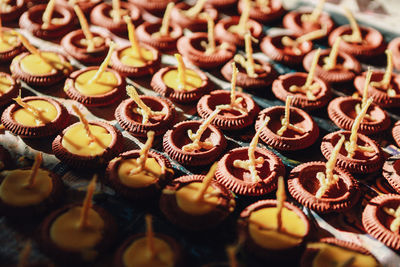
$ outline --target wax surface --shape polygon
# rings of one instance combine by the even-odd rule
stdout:
[[[82,156],[94,156],[102,154],[109,145],[111,144],[112,138],[111,134],[104,128],[100,126],[94,125],[89,124],[89,128],[92,134],[96,137],[96,141],[91,141],[86,132],[82,123],[78,123],[70,128],[65,134],[62,139],[62,146],[68,150],[71,153]]]
[[[154,183],[162,174],[161,166],[157,162],[154,158],[147,158],[145,165],[144,170],[136,174],[129,175],[130,171],[138,166],[136,158],[132,159],[123,160],[118,169],[118,176],[121,182],[125,185],[129,187],[137,188],[146,187]]]
[[[147,248],[147,241],[146,237],[143,237],[134,241],[125,251],[123,255],[123,260],[124,266],[129,267],[172,267],[174,263],[174,253],[172,249],[168,243],[161,239],[154,237],[154,246],[156,253],[155,257],[151,259],[149,250]]]
[[[262,229],[254,223],[249,223],[249,233],[252,239],[259,245],[268,249],[275,249],[277,250],[290,248],[302,243],[302,238],[306,233],[306,226],[302,219],[294,212],[286,208],[283,208],[282,215],[282,219],[283,231],[279,232],[275,230],[277,227],[277,207],[269,207],[257,210],[251,213],[250,220],[262,225],[271,230]],[[290,236],[284,233],[289,233],[293,235],[300,236],[298,237]]]
[[[4,76],[0,75],[0,96],[10,91],[12,84],[12,80],[6,76]]]
[[[14,48],[18,43],[18,37],[10,32],[11,31],[3,31],[2,33],[3,35],[1,40],[0,38],[0,52],[3,52],[8,51]]]
[[[94,209],[90,209],[88,215],[87,227],[80,228],[79,225],[82,207],[73,207],[55,219],[50,228],[50,237],[57,246],[69,251],[80,251],[86,254],[95,256],[96,253],[93,248],[101,241],[104,228],[104,221],[98,213]]]
[[[129,47],[120,52],[120,61],[125,65],[127,65],[133,67],[141,67],[145,66],[147,61],[149,61],[153,60],[153,53],[152,51],[145,48],[140,48],[141,53],[144,59],[140,58],[138,54],[135,49],[132,49],[132,47]]]
[[[204,201],[197,201],[196,199],[198,192],[202,185],[202,183],[198,182],[193,182],[177,190],[176,195],[176,200],[179,207],[185,212],[194,215],[199,215],[206,214],[213,210],[220,201],[218,197],[214,196],[207,196],[207,194],[219,192],[211,186],[209,186],[206,191],[204,197],[207,201],[207,203]]]
[[[317,249],[319,250],[313,261],[313,267],[317,267],[342,266],[343,263],[348,262],[353,257],[352,263],[351,263],[345,267],[375,267],[379,266],[379,265],[373,256],[360,253],[344,248],[332,245],[325,243],[313,243],[306,246],[309,248]]]
[[[95,70],[90,70],[82,73],[76,78],[74,86],[81,94],[89,96],[103,95],[111,91],[118,86],[118,80],[114,73],[106,70],[103,72],[97,81],[90,83],[89,82],[95,75],[97,73],[97,69],[93,69]]]
[[[40,168],[35,178],[35,182],[32,187],[28,188],[26,186],[29,182],[29,178],[32,171],[30,170],[24,170],[18,169],[16,170],[10,171],[3,181],[0,186],[0,197],[2,201],[10,205],[15,206],[21,207],[39,204],[42,202],[51,194],[53,186],[52,179],[49,172]]]
[[[16,122],[25,126],[30,126],[30,127],[42,125],[53,121],[57,116],[58,112],[55,106],[49,102],[44,100],[29,100],[31,101],[26,101],[26,103],[39,111],[40,115],[39,119],[22,107],[15,111],[12,115]]]
[[[46,75],[51,74],[56,72],[55,68],[59,69],[63,69],[63,62],[61,58],[57,53],[51,52],[41,52],[40,54],[49,64],[42,60],[42,58],[35,54],[30,54],[22,58],[20,62],[20,66],[23,71],[29,74],[37,76],[40,75]]]
[[[186,85],[185,89],[188,90],[192,90],[198,88],[202,85],[203,82],[201,78],[195,71],[188,69],[186,69]],[[180,86],[179,79],[178,71],[176,68],[165,73],[162,78],[165,84],[169,87],[175,90],[179,90],[179,84]]]

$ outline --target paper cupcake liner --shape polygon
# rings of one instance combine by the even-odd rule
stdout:
[[[345,248],[345,249],[360,253],[365,255],[372,256],[374,257],[377,262],[378,263],[377,259],[366,249],[352,242],[337,239],[333,237],[327,237],[315,242],[316,243],[324,243],[338,247]],[[312,266],[312,263],[314,259],[317,255],[319,251],[319,249],[309,248],[307,248],[302,256],[300,263],[300,267],[308,267]]]
[[[380,208],[391,203],[396,203],[398,206],[400,203],[400,196],[393,194],[383,194],[371,199],[365,208],[362,215],[362,222],[364,227],[368,234],[369,234],[397,252],[400,252],[400,238],[398,233],[394,233],[390,231],[390,229],[385,226],[385,222],[381,222],[378,213]]]
[[[315,162],[310,162],[299,165],[291,171],[288,182],[288,190],[292,197],[301,204],[319,213],[323,213],[340,212],[348,210],[357,203],[360,196],[359,187],[355,179],[346,171],[336,167],[334,171],[339,175],[339,179],[342,180],[346,187],[341,189],[343,194],[339,197],[335,198],[331,197],[323,198],[318,199],[304,188],[300,177],[301,171],[315,166],[325,170],[325,162],[313,161]],[[303,178],[317,180],[317,177],[305,177]]]
[[[161,58],[159,52],[152,47],[144,44],[139,45],[151,51],[153,55],[153,60],[149,61],[143,66],[139,67],[135,67],[123,64],[120,60],[119,55],[122,51],[131,46],[130,45],[118,48],[116,51],[114,51],[111,57],[111,62],[112,68],[121,74],[128,77],[141,77],[147,75],[151,75],[155,73],[160,67],[161,62]]]
[[[203,152],[186,152],[176,145],[173,139],[172,135],[180,133],[180,131],[186,130],[186,126],[188,130],[192,125],[200,125],[201,121],[184,121],[175,125],[172,129],[167,131],[163,138],[163,147],[165,152],[173,159],[177,161],[185,166],[201,166],[210,164],[214,162],[226,148],[227,142],[224,136],[219,129],[212,125],[208,126],[208,127],[218,139],[214,147],[207,151]],[[187,134],[186,132],[183,134]]]
[[[173,173],[166,171],[164,177],[155,179],[153,183],[145,187],[136,188],[127,186],[121,182],[118,175],[118,171],[119,167],[123,160],[139,158],[140,154],[140,150],[132,150],[123,153],[119,155],[117,160],[110,161],[107,167],[105,175],[106,182],[112,187],[120,194],[126,198],[131,200],[146,199],[152,199],[156,197],[163,187],[173,179]],[[172,169],[172,166],[169,160],[162,155],[157,152],[153,151],[149,151],[148,154],[149,158],[154,158],[160,166],[164,166],[169,169]]]
[[[339,50],[338,57],[343,59],[344,63],[343,65],[352,66],[351,68],[343,70],[325,70],[322,66],[317,64],[315,71],[315,75],[320,78],[329,83],[341,83],[353,81],[357,74],[361,72],[361,65],[358,60],[351,55],[340,51]],[[312,61],[317,50],[313,50],[304,57],[303,62],[303,66],[306,71],[310,71]],[[323,58],[329,56],[331,49],[326,49],[321,51],[320,58]]]
[[[112,69],[107,68],[106,71],[111,72],[115,75],[118,81],[118,85],[112,90],[105,94],[99,95],[92,95],[94,96],[85,95],[78,91],[75,87],[75,81],[77,77],[85,72],[92,70],[96,70],[98,69],[97,65],[92,67],[89,67],[73,72],[70,76],[66,81],[64,86],[64,90],[68,97],[81,103],[86,106],[93,107],[107,106],[116,102],[122,98],[125,93],[126,83],[125,79],[120,76],[118,72]]]
[[[210,186],[220,191],[220,193],[218,197],[220,200],[219,204],[209,213],[201,215],[192,215],[185,212],[177,205],[175,194],[162,194],[160,198],[160,210],[171,223],[185,230],[196,231],[214,228],[228,217],[231,212],[232,212],[235,205],[234,198],[231,192],[214,180],[210,182]],[[170,184],[166,186],[166,189],[175,191],[187,184],[194,182],[202,182],[205,176],[203,175],[188,175],[176,179]]]
[[[146,137],[148,131],[154,131],[156,136],[162,135],[172,126],[174,121],[176,117],[176,113],[175,109],[173,105],[169,100],[156,97],[148,96],[141,96],[140,99],[149,99],[152,101],[159,103],[167,110],[167,114],[163,118],[162,120],[154,124],[143,124],[134,120],[129,116],[130,112],[129,110],[135,102],[131,99],[124,100],[117,108],[115,112],[115,117],[120,125],[124,129],[133,135],[141,137]]]
[[[237,97],[243,97],[248,113],[244,115],[230,116],[217,115],[215,119],[212,122],[212,124],[223,130],[235,130],[242,129],[251,125],[254,121],[259,111],[259,107],[247,94],[241,93],[237,93]],[[215,103],[219,103],[220,97],[226,97],[228,101],[227,104],[229,103],[230,92],[225,90],[216,90],[212,91],[210,95],[206,95],[201,98],[197,104],[197,111],[200,117],[204,119],[210,116],[213,111],[214,111],[213,107]]]
[[[11,63],[10,68],[12,75],[15,79],[19,79],[23,81],[32,86],[43,87],[57,84],[63,80],[68,76],[72,69],[67,68],[63,71],[59,70],[54,73],[45,75],[35,76],[31,74],[27,73],[22,70],[20,66],[20,62],[23,57],[30,55],[30,52],[23,52],[14,58]],[[61,58],[64,63],[68,63],[66,58],[60,54],[58,54]]]
[[[25,219],[44,215],[42,214],[48,213],[59,205],[64,196],[64,186],[61,177],[56,174],[52,172],[49,172],[52,179],[52,190],[47,198],[38,204],[26,206],[14,206],[4,202],[0,199],[0,214],[10,218],[17,219],[25,220]],[[0,183],[2,183],[5,176],[0,179]]]
[[[137,33],[138,40],[142,43],[146,44],[153,47],[161,52],[167,52],[171,51],[176,50],[177,41],[183,34],[182,28],[178,25],[171,25],[170,27],[169,36],[162,36],[157,38],[153,38],[152,35],[154,32],[158,32],[161,26],[161,23],[155,23],[145,22],[139,26],[136,31]]]
[[[272,22],[277,20],[281,18],[286,12],[286,11],[283,7],[281,2],[278,0],[279,1],[275,0],[270,2],[269,4],[269,8],[273,10],[270,11],[272,12],[266,13],[262,11],[257,7],[254,7],[250,9],[250,15],[249,13],[250,18],[264,24]],[[242,14],[245,5],[243,0],[239,0],[238,3],[238,8],[239,14]]]
[[[207,76],[199,70],[195,70],[200,77],[203,81],[202,85],[199,87],[190,91],[185,91],[183,92],[174,90],[166,85],[163,80],[163,75],[169,71],[177,67],[165,67],[156,72],[153,77],[151,81],[151,85],[152,89],[161,95],[177,103],[186,104],[194,102],[199,99],[205,94],[209,92],[210,88],[210,83]]]
[[[179,25],[183,29],[188,29],[194,32],[207,32],[207,20],[198,16],[194,18],[188,17],[181,11],[188,10],[191,6],[184,2],[181,2],[176,4],[173,8],[171,12],[171,24]],[[218,19],[218,11],[214,8],[206,4],[202,11],[208,13],[211,18],[214,22]]]
[[[74,124],[65,129],[62,134],[58,135],[54,140],[52,144],[52,149],[54,154],[59,160],[72,167],[79,169],[90,168],[94,168],[96,169],[104,166],[117,155],[123,150],[123,138],[121,133],[112,126],[106,123],[98,121],[93,121],[88,124],[96,125],[104,128],[112,135],[112,139],[111,143],[105,150],[102,154],[94,156],[82,156],[70,153],[67,149],[62,146],[62,140],[63,136],[69,128],[75,125]]]
[[[92,24],[102,27],[107,29],[113,33],[120,35],[127,35],[127,27],[125,22],[122,18],[119,22],[115,22],[109,15],[112,8],[111,3],[102,3],[94,7],[90,15],[90,20]],[[141,18],[140,14],[140,10],[134,5],[128,2],[121,2],[120,4],[122,9],[129,10],[129,15],[133,24],[137,26],[141,24],[143,20]]]
[[[81,203],[67,205],[53,212],[45,218],[41,225],[37,234],[39,239],[39,248],[54,260],[59,263],[70,265],[70,266],[80,264],[88,264],[89,260],[84,258],[84,253],[80,252],[75,252],[66,250],[58,246],[52,239],[50,233],[50,228],[55,220],[70,209],[77,206],[81,206]],[[91,208],[95,210],[100,216],[104,222],[104,227],[101,240],[98,243],[93,249],[100,255],[112,248],[117,236],[117,225],[113,217],[104,209],[94,204]]]
[[[370,146],[374,147],[375,154],[373,157],[366,159],[360,160],[349,158],[345,155],[339,154],[337,159],[336,166],[337,166],[350,172],[351,173],[372,173],[379,170],[383,166],[384,160],[382,153],[379,147],[376,142],[366,136],[362,134],[358,133],[357,139],[366,142]],[[332,142],[335,138],[339,139],[338,135],[341,134],[345,135],[347,140],[350,135],[350,131],[339,131],[330,133],[323,138],[321,145],[321,151],[323,155],[326,159],[329,159],[334,146]]]
[[[241,148],[237,148],[230,151],[222,157],[218,164],[218,168],[215,175],[216,179],[223,185],[236,194],[248,196],[259,196],[264,195],[276,189],[277,185],[277,180],[279,176],[285,176],[285,168],[280,158],[271,152],[265,149],[260,148],[256,148],[256,152],[262,155],[266,162],[268,162],[270,166],[271,173],[266,177],[259,182],[246,182],[233,175],[230,171],[231,167],[227,166],[231,160],[228,160],[228,158],[234,159],[236,153],[240,153],[245,150],[247,154],[248,147]]]
[[[297,138],[286,138],[282,136],[279,136],[273,132],[267,127],[262,130],[260,136],[261,140],[270,146],[280,150],[292,151],[299,150],[306,148],[312,145],[318,139],[319,133],[319,129],[317,125],[307,113],[300,109],[291,106],[291,110],[295,109],[302,116],[307,119],[312,123],[311,130],[302,136]],[[271,107],[265,109],[261,111],[255,125],[256,132],[260,126],[264,117],[269,115],[276,107]],[[283,105],[281,108],[284,109]]]
[[[305,22],[301,21],[301,16],[304,14],[311,14],[312,10],[308,12],[291,11],[283,17],[282,23],[284,28],[292,30],[296,35],[300,36],[313,31],[320,29],[322,25],[326,27],[327,34],[328,36],[335,26],[335,24],[331,18],[328,13],[323,12],[319,17],[317,23],[311,22]],[[322,37],[315,40],[325,39],[327,36]]]
[[[387,180],[391,187],[395,189],[396,192],[400,193],[400,173],[397,168],[395,167],[400,166],[400,157],[398,156],[395,156],[388,158],[385,162],[382,169],[383,169],[383,177]]]
[[[369,43],[368,45],[361,46],[357,44],[353,44],[345,42],[341,42],[339,46],[339,50],[346,53],[350,54],[358,58],[364,59],[384,53],[386,48],[386,44],[381,33],[378,31],[370,27],[359,26],[361,32],[365,41],[365,35],[369,35],[369,40],[373,40],[373,43]],[[350,32],[351,34],[351,29],[349,25],[343,25],[333,30],[329,36],[328,41],[330,46],[334,46],[333,45],[337,37],[341,36]]]
[[[400,146],[400,122],[397,122],[392,129],[392,134],[394,139],[398,146]]]
[[[302,220],[306,226],[306,233],[301,243],[294,247],[286,249],[279,250],[273,249],[267,249],[262,247],[255,242],[251,237],[248,230],[248,218],[252,212],[263,208],[272,207],[276,207],[277,203],[276,199],[270,199],[266,200],[261,200],[257,202],[252,204],[244,209],[240,215],[240,218],[238,222],[238,231],[246,237],[245,242],[245,246],[246,250],[257,257],[265,262],[272,263],[276,266],[284,264],[287,266],[296,266],[301,255],[304,250],[307,241],[309,237],[310,231],[310,225],[307,217],[299,208],[292,204],[288,202],[284,202],[284,207],[296,213]]]
[[[331,101],[328,107],[328,113],[329,117],[339,128],[347,130],[351,130],[355,119],[351,119],[344,111],[339,108],[341,102],[348,101],[351,103],[362,102],[358,100],[351,97],[338,97]],[[386,115],[383,119],[377,122],[367,122],[363,121],[360,125],[358,132],[366,135],[373,134],[386,130],[390,126],[391,122],[390,118],[384,110],[381,111]]]
[[[52,104],[57,110],[58,114],[55,119],[51,122],[44,125],[36,126],[26,126],[19,123],[15,121],[13,117],[13,113],[21,107],[16,104],[10,105],[3,113],[1,118],[1,122],[8,131],[23,138],[40,138],[44,137],[51,136],[59,132],[66,127],[69,123],[70,119],[70,115],[65,107],[57,101],[53,99],[45,97],[32,96],[23,98],[24,101],[37,100],[43,100],[48,102]]]
[[[178,242],[171,237],[161,233],[154,233],[154,237],[162,240],[166,242],[170,247],[173,252],[172,266],[181,267],[185,266],[184,253],[181,246],[177,243]],[[113,266],[116,267],[125,267],[124,258],[124,253],[133,242],[142,238],[146,237],[146,233],[139,233],[129,237],[117,250],[114,257]]]
[[[82,47],[79,47],[74,44],[75,39],[84,39],[85,37],[82,30],[80,29],[71,32],[64,36],[61,41],[61,45],[64,49],[65,52],[77,60],[84,64],[99,65],[102,63],[106,56],[108,51],[108,47],[107,42],[108,38],[100,34],[96,33],[91,33],[95,36],[99,36],[104,39],[104,43],[101,47],[97,47],[93,52],[88,52],[86,48]]]
[[[205,50],[199,50],[195,47],[199,46],[202,41],[207,41],[207,33],[199,33],[195,33],[189,37],[185,36],[180,38],[177,43],[177,48],[179,52],[191,62],[195,65],[202,68],[215,68],[223,64],[231,59],[235,54],[236,48],[232,44],[228,44],[228,48],[223,50],[219,49],[210,55],[205,54]]]
[[[307,73],[290,73],[279,76],[273,83],[272,86],[272,91],[277,98],[284,102],[285,102],[288,95],[294,96],[294,97],[291,103],[292,106],[307,110],[313,110],[324,107],[328,104],[332,94],[329,85],[322,80],[318,78],[314,78],[315,82],[319,83],[321,88],[321,93],[317,96],[315,100],[310,100],[304,95],[300,93],[299,94],[290,92],[284,87],[283,82],[286,78],[293,77],[296,75],[307,76]]]
[[[42,24],[37,22],[42,17],[43,13],[47,6],[45,3],[41,5],[37,5],[30,7],[27,11],[22,14],[19,20],[19,27],[27,30],[37,37],[47,40],[56,39],[65,35],[73,29],[74,25],[73,14],[70,10],[56,6],[55,5],[54,14],[57,13],[61,15],[62,19],[60,24],[55,25],[51,25],[46,29],[42,29]]]
[[[305,52],[304,50],[303,53],[299,55],[294,55],[286,53],[281,49],[277,48],[273,43],[275,39],[281,39],[282,37],[283,36],[278,36],[274,37],[266,36],[266,38],[265,36],[260,44],[260,47],[261,51],[274,61],[281,62],[288,65],[292,66],[296,65],[300,65],[305,55],[312,50],[312,44],[311,42],[307,42],[308,48]]]
[[[229,17],[219,20],[215,27],[215,35],[216,39],[220,41],[234,44],[241,47],[245,46],[244,38],[234,33],[228,32],[228,28],[233,25],[238,25],[240,17],[238,16],[232,16],[234,17]],[[253,37],[259,40],[263,35],[263,30],[262,25],[254,20],[249,19],[248,24]]]

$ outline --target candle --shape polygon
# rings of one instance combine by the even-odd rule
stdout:
[[[80,216],[79,224],[78,224],[80,229],[86,228],[88,225],[88,214],[90,209],[92,205],[92,199],[96,185],[97,177],[97,175],[95,174],[92,179],[88,186],[87,192],[84,200]]]
[[[236,33],[241,36],[243,36],[248,30],[248,22],[250,14],[251,3],[250,0],[244,0],[245,2],[244,8],[240,17],[239,22],[237,25],[233,25],[228,28],[228,32],[229,31],[233,33]]]
[[[204,195],[206,191],[214,177],[218,165],[216,161],[211,167],[204,179],[203,178],[202,184],[199,190],[195,199],[198,201],[200,201],[204,199]]]
[[[216,49],[216,45],[214,33],[214,22],[210,15],[208,13],[204,13],[204,16],[207,20],[207,33],[208,43],[204,41],[200,42],[201,46],[205,48],[205,53],[206,55],[210,55],[214,53]]]
[[[45,10],[42,16],[43,25],[42,23],[42,29],[48,29],[48,28],[51,23],[52,14],[53,14],[55,6],[55,0],[50,0],[47,5]]]
[[[247,59],[246,64],[246,71],[249,77],[250,77],[254,78],[258,76],[255,72],[255,65],[253,57],[253,53],[252,42],[251,43],[252,37],[249,31],[245,35],[245,50]]]
[[[192,142],[182,147],[182,150],[185,151],[190,152],[198,150],[202,148],[209,150],[210,149],[214,147],[214,144],[210,141],[204,140],[206,141],[200,141],[202,135],[211,123],[213,119],[217,116],[220,111],[220,109],[216,108],[210,115],[199,127],[196,133],[194,133],[189,129],[187,132],[189,137]]]
[[[133,86],[129,85],[126,88],[128,96],[133,99],[138,106],[138,107],[133,109],[133,112],[141,115],[142,117],[142,124],[145,124],[149,122],[149,118],[153,117],[154,116],[165,116],[167,112],[163,111],[155,111],[151,110],[151,108],[146,105],[139,96],[136,90]]]
[[[110,44],[108,53],[106,57],[100,66],[98,70],[95,75],[94,75],[92,79],[90,79],[88,83],[91,84],[97,82],[97,81],[101,76],[106,69],[108,65],[111,58],[111,56],[116,46],[114,42],[111,42]]]
[[[362,108],[360,112],[357,116],[354,122],[351,130],[351,134],[348,142],[345,143],[345,147],[347,152],[348,152],[347,157],[352,158],[354,157],[356,151],[369,152],[371,152],[370,153],[374,151],[372,147],[361,146],[357,144],[357,139],[358,131],[360,124],[363,120],[369,107],[373,100],[372,98],[369,98],[366,103]]]
[[[183,12],[185,15],[186,16],[190,18],[195,18],[199,15],[201,11],[204,7],[205,4],[207,0],[197,0],[196,4],[189,9]]]
[[[239,104],[243,101],[243,98],[241,97],[236,98],[236,82],[238,70],[234,61],[232,63],[232,75],[231,82],[230,99],[230,103],[228,104],[223,104],[216,106],[216,109],[224,110],[228,110],[230,109],[238,111],[243,115],[247,114],[248,112],[246,108]]]
[[[282,127],[277,131],[278,136],[282,136],[287,129],[290,129],[302,134],[304,133],[304,130],[301,128],[297,126],[290,124],[290,104],[293,98],[293,96],[287,96],[285,106],[285,111],[284,116],[281,120]]]
[[[310,21],[311,22],[317,22],[322,12],[325,2],[325,0],[320,0],[317,5],[314,9],[311,14],[303,14],[301,17],[301,21],[304,22]]]
[[[170,18],[172,9],[174,6],[175,5],[174,2],[170,2],[167,6],[163,18],[161,27],[159,33],[162,36],[169,36],[169,30]]]
[[[17,35],[20,40],[24,46],[30,53],[35,55],[39,57],[44,63],[49,65],[50,66],[54,69],[57,69],[57,67],[51,62],[42,56],[39,50],[31,44],[30,43],[23,35],[18,32],[14,31],[11,32],[16,35]]]
[[[316,176],[319,181],[320,185],[319,189],[316,193],[316,198],[320,198],[329,190],[331,186],[337,184],[339,178],[338,175],[334,174],[333,173],[337,160],[337,156],[338,156],[343,144],[346,138],[342,135],[340,135],[341,137],[339,141],[335,146],[333,150],[329,159],[326,164],[326,168],[325,173],[321,172],[318,172]]]
[[[35,118],[37,125],[43,125],[47,123],[48,122],[42,115],[41,117],[41,112],[33,106],[30,105],[22,100],[21,95],[21,90],[17,98],[13,98],[14,101],[29,113]]]
[[[145,164],[148,157],[148,153],[150,149],[152,146],[154,138],[154,131],[148,131],[147,134],[147,138],[148,138],[146,142],[140,151],[139,156],[140,154],[139,158],[136,159],[136,163],[139,165],[137,167],[132,169],[129,174],[130,175],[138,174],[139,173],[144,170]]]
[[[281,176],[279,176],[278,181],[278,186],[276,194],[277,202],[277,231],[280,232],[282,231],[282,212],[284,207],[284,203],[286,199],[285,186],[284,178]]]
[[[311,100],[316,100],[316,95],[315,97],[314,91],[320,88],[320,86],[318,82],[313,83],[316,67],[318,63],[320,55],[321,49],[320,51],[320,47],[316,52],[313,59],[312,64],[305,83],[303,86],[292,85],[289,89],[290,92],[298,92],[305,93],[308,99]]]
[[[135,51],[135,55],[137,55],[140,59],[144,60],[144,58],[142,54],[141,48],[137,40],[135,31],[135,27],[132,22],[130,17],[128,16],[124,16],[124,19],[127,25],[128,31],[128,35],[131,45],[132,50]]]
[[[90,130],[89,124],[85,117],[77,107],[78,106],[72,105],[72,107],[74,111],[78,116],[80,121],[84,126],[84,129],[87,135],[91,141],[91,142],[95,142],[96,141],[96,137],[94,136]]]
[[[288,36],[283,36],[281,40],[282,45],[287,46],[291,46],[293,50],[293,52],[297,55],[299,55],[303,52],[297,47],[301,44],[305,42],[314,40],[322,37],[326,35],[327,34],[327,30],[325,25],[322,25],[322,29],[319,29],[305,34],[299,37],[298,37],[294,40]]]
[[[361,43],[363,42],[361,33],[358,25],[352,13],[348,8],[344,8],[346,17],[348,18],[350,25],[350,26],[352,30],[352,34],[350,35],[343,35],[342,38],[344,41],[352,43]]]
[[[323,68],[328,71],[333,69],[337,67],[337,59],[339,48],[340,43],[341,41],[341,37],[339,36],[335,41],[330,52],[329,56],[324,58],[324,63]]]
[[[361,105],[360,104],[356,104],[355,108],[356,114],[359,114],[366,103],[368,98],[368,90],[370,83],[370,82],[372,75],[372,71],[370,67],[368,67],[368,69],[365,82],[364,85],[362,98]],[[371,116],[367,114],[366,113],[365,118],[372,120]]]
[[[147,249],[149,253],[149,255],[151,259],[155,257],[156,253],[154,241],[154,235],[152,223],[152,217],[150,214],[146,214],[145,218],[146,224],[146,239]]]
[[[257,182],[261,181],[261,180],[256,169],[256,165],[265,163],[264,162],[264,158],[262,157],[255,158],[255,152],[259,139],[259,137],[262,131],[266,126],[270,120],[270,117],[267,116],[262,124],[258,129],[251,142],[248,149],[248,160],[234,160],[233,165],[233,166],[237,168],[241,168],[249,171],[251,175],[252,179],[253,182]]]
[[[178,90],[182,91],[185,90],[186,86],[186,67],[184,63],[181,55],[177,53],[176,52],[175,57],[178,62],[178,75],[179,83]]]
[[[391,82],[393,70],[392,51],[390,50],[386,50],[385,52],[387,56],[387,66],[383,77],[381,81],[379,82],[371,82],[371,86],[383,89],[387,91],[388,96],[392,97],[396,96],[396,92],[391,86]]]
[[[397,234],[399,233],[400,223],[400,204],[396,209],[384,207],[383,209],[385,212],[386,213],[394,218],[390,225],[390,230],[395,233]]]
[[[93,36],[90,30],[89,31],[89,26],[87,21],[82,11],[78,5],[74,5],[74,9],[77,16],[86,40],[87,44],[87,50],[88,52],[92,52],[94,50],[95,46],[93,39]]]
[[[119,23],[121,19],[121,14],[120,1],[118,0],[112,0],[112,16],[113,20],[115,23]]]
[[[33,187],[35,183],[37,174],[39,169],[42,162],[42,152],[41,154],[40,152],[36,154],[35,160],[33,165],[31,171],[26,188],[28,188],[29,189]]]

